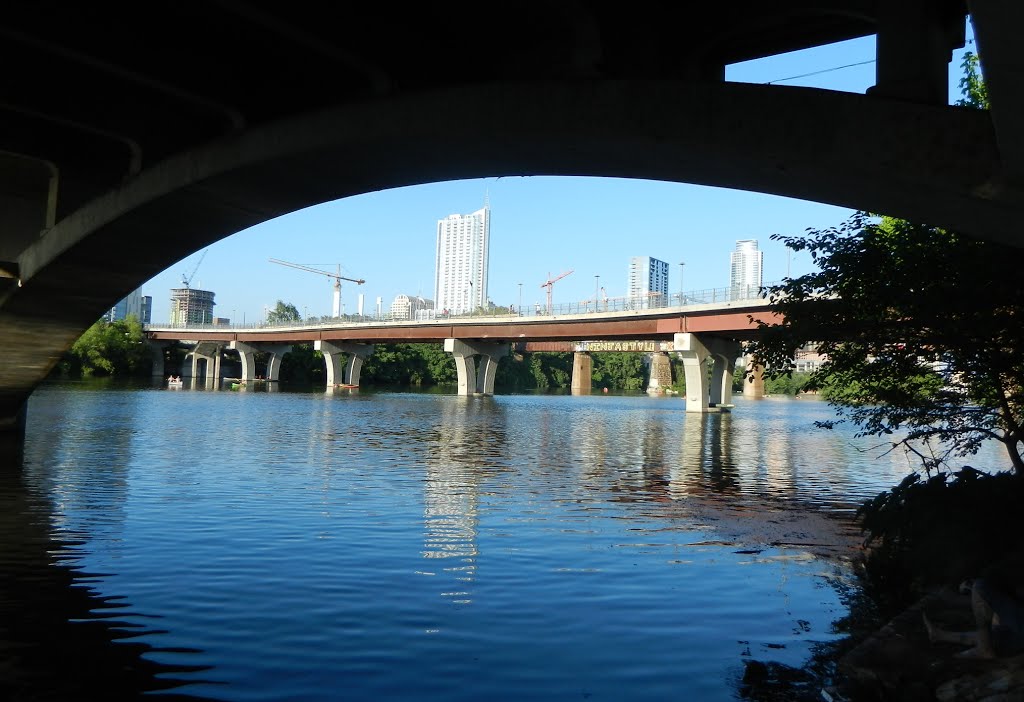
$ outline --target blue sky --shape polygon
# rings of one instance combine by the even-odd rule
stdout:
[[[332,271],[340,264],[344,276],[367,281],[362,285],[344,281],[342,291],[344,311],[355,314],[359,292],[365,295],[365,313],[373,313],[378,295],[385,311],[398,293],[433,296],[435,230],[437,219],[478,210],[488,196],[492,214],[488,296],[498,305],[518,304],[520,287],[524,306],[544,301],[546,292],[541,286],[549,277],[572,269],[573,273],[554,284],[553,300],[556,305],[593,298],[597,281],[609,297],[625,295],[629,258],[649,255],[670,263],[670,292],[679,292],[681,271],[685,291],[728,285],[730,252],[738,239],[757,239],[764,254],[765,283],[811,270],[807,253],[794,254],[769,238],[773,233],[798,234],[808,228],[837,225],[853,212],[849,209],[783,197],[695,185],[607,178],[503,177],[422,185],[367,194],[315,206],[251,227],[210,246],[201,262],[198,251],[142,285],[142,293],[153,297],[153,321],[160,324],[169,318],[169,291],[195,269],[192,286],[216,292],[215,314],[237,322],[258,320],[279,300],[294,304],[302,315],[329,315],[333,294],[331,278],[271,263],[270,257]],[[725,78],[730,81],[808,86],[862,93],[874,83],[874,37],[860,39],[729,66]],[[954,53],[950,68],[950,102],[959,99],[960,64],[964,51],[975,50],[969,25],[967,47]]]

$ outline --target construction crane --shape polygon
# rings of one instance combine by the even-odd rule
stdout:
[[[550,272],[548,280],[541,284],[541,288],[547,287],[547,306],[546,310],[549,315],[552,311],[552,294],[553,284],[574,272],[574,268],[570,270],[562,273],[556,277],[552,279]]]
[[[203,252],[198,261],[189,275],[182,274],[182,283],[186,289],[189,289],[191,282],[204,258],[209,249],[203,250]]]
[[[337,273],[333,273],[308,266],[271,258],[269,261],[274,263],[324,275],[334,280],[333,287],[334,291],[333,298],[333,317],[337,318],[341,316],[341,281],[345,280],[361,285],[365,283],[365,280],[345,277],[341,275],[341,266],[337,263]]]

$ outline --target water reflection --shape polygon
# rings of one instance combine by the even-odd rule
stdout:
[[[821,405],[767,401],[738,406],[732,414],[688,415],[683,402],[644,396],[460,397],[421,393],[186,393],[146,390],[134,396],[64,392],[34,398],[31,457],[18,498],[0,505],[0,553],[5,554],[4,606],[16,632],[0,639],[28,643],[26,630],[57,631],[52,657],[64,656],[72,622],[109,648],[96,670],[155,670],[150,659],[166,664],[213,663],[213,672],[171,665],[139,688],[216,677],[229,687],[191,689],[232,699],[336,700],[340,689],[352,699],[570,699],[601,690],[610,700],[735,699],[731,676],[748,657],[801,666],[813,642],[835,635],[829,627],[842,613],[829,581],[833,571],[785,533],[788,518],[806,519],[812,505],[849,503],[899,479],[893,466],[869,464],[850,437],[811,430]],[[118,595],[161,617],[162,632]],[[10,677],[38,675],[34,662]],[[56,680],[73,664],[52,662]],[[189,647],[153,649],[163,641]]]
[[[145,616],[131,609],[131,604],[116,596],[99,594],[104,576],[83,570],[79,561],[92,535],[85,529],[70,528],[59,519],[45,490],[28,486],[19,461],[9,454],[0,459],[0,650],[7,662],[0,677],[0,698],[14,700],[133,699],[145,692],[162,691],[162,698],[174,700],[206,700],[180,691],[181,687],[200,680],[196,676],[210,666],[161,662],[160,658],[184,659],[202,651],[183,647],[158,647],[135,639],[160,635]],[[64,499],[77,501],[77,508],[95,512],[114,508],[115,498],[92,499],[51,480],[51,487],[63,488]],[[48,472],[48,466],[29,465],[24,470]]]
[[[444,399],[435,415],[436,423],[423,433],[425,478],[423,485],[424,536],[423,557],[439,563],[422,571],[422,575],[433,576],[439,571],[449,579],[442,584],[442,595],[456,604],[470,604],[473,598],[472,585],[475,579],[479,551],[477,545],[481,483],[493,467],[502,464],[508,455],[507,432],[502,408],[491,397],[454,397]]]

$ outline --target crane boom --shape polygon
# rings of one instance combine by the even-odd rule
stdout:
[[[303,265],[272,258],[268,261],[283,265],[320,274],[338,280],[346,280],[360,285],[365,283],[365,280],[345,277],[337,274]]]
[[[333,273],[304,265],[272,258],[268,261],[278,264],[323,275],[334,280],[333,286],[334,292],[332,315],[336,318],[341,317],[341,281],[345,280],[361,285],[365,283],[365,280],[345,277],[340,274],[340,264],[337,265],[338,273]]]
[[[552,310],[552,294],[553,284],[574,272],[573,268],[553,278],[549,275],[549,279],[540,285],[543,288],[547,287],[547,311],[549,315]]]
[[[193,269],[190,275],[186,276],[183,273],[182,278],[182,283],[186,289],[190,288],[190,284],[198,269],[209,249],[210,248],[206,248],[203,252]]]

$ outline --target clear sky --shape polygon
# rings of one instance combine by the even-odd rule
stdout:
[[[626,293],[629,258],[648,255],[670,263],[670,293],[680,291],[680,273],[685,291],[726,286],[729,282],[729,255],[738,239],[756,239],[764,253],[764,281],[771,282],[810,271],[807,253],[795,254],[769,238],[773,233],[798,234],[809,228],[840,224],[853,210],[771,195],[694,185],[609,178],[505,177],[421,185],[367,194],[315,206],[257,225],[211,245],[200,263],[200,250],[142,285],[142,294],[153,296],[153,323],[165,323],[169,319],[170,289],[181,287],[182,277],[195,271],[191,286],[216,292],[215,315],[237,322],[258,320],[280,300],[294,305],[304,317],[331,314],[334,284],[331,278],[269,262],[270,257],[334,272],[340,263],[343,276],[367,281],[362,285],[343,281],[342,300],[345,312],[357,312],[357,294],[365,294],[365,313],[372,314],[381,296],[385,312],[399,293],[433,298],[435,222],[453,213],[466,214],[481,208],[488,196],[492,215],[488,294],[495,305],[519,304],[520,285],[524,306],[544,302],[546,293],[540,284],[564,271],[575,271],[553,285],[554,304],[592,299],[598,282],[610,298]],[[874,36],[726,67],[727,81],[808,86],[862,93],[874,83]],[[968,43],[950,61],[950,102],[958,100],[963,52],[976,49],[968,23]]]

